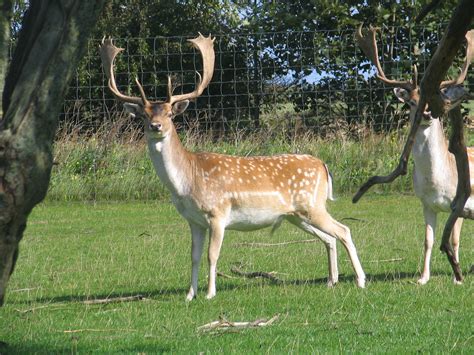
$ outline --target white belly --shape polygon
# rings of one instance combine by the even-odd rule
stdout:
[[[229,229],[243,231],[255,230],[263,228],[268,227],[276,223],[282,216],[281,212],[268,208],[254,208],[242,207],[240,208],[234,208],[231,210],[227,220],[226,229]]]

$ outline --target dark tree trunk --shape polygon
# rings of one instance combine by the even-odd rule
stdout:
[[[52,145],[59,114],[69,79],[74,72],[85,47],[90,31],[97,21],[105,0],[92,1],[70,0],[32,0],[24,19],[19,39],[5,81],[3,91],[3,118],[0,129],[0,305],[3,301],[8,280],[13,271],[18,254],[18,246],[26,226],[28,216],[34,206],[44,199],[48,188],[52,164]],[[5,31],[9,29],[3,25],[11,8],[7,1],[2,7],[1,38],[5,39]],[[6,64],[4,55],[0,60],[0,76]],[[0,47],[1,55],[4,47]]]
[[[463,279],[459,263],[455,258],[454,251],[449,242],[450,236],[455,223],[460,216],[462,216],[465,204],[471,194],[470,176],[468,156],[464,136],[463,120],[460,107],[458,106],[451,110],[449,113],[451,123],[452,131],[449,143],[449,149],[455,156],[458,178],[458,182],[455,199],[452,204],[452,210],[446,222],[443,232],[442,241],[440,249],[445,252],[451,265],[457,281],[461,282]]]

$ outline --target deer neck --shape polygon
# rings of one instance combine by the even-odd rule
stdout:
[[[447,174],[452,171],[451,167],[455,163],[453,155],[449,152],[447,142],[440,119],[434,118],[426,122],[422,122],[415,136],[415,140],[412,152],[415,164],[415,171],[424,175],[442,178]]]
[[[171,133],[164,138],[157,138],[151,131],[145,131],[150,155],[152,161],[156,172],[162,182],[171,192],[174,196],[184,196],[190,193],[192,185],[192,153],[188,152],[182,144],[174,127],[172,127]]]

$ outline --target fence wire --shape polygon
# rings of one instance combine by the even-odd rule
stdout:
[[[249,34],[222,34],[215,36],[216,63],[213,78],[208,88],[177,121],[184,127],[193,126],[203,132],[211,132],[222,135],[241,130],[266,130],[289,131],[310,130],[323,135],[329,130],[363,126],[378,131],[394,130],[405,122],[406,116],[389,88],[375,78],[375,71],[355,43],[353,31],[306,31],[302,32],[280,32]],[[198,79],[195,71],[202,71],[200,54],[187,43],[188,37],[175,37],[117,38],[114,43],[125,50],[116,59],[116,77],[119,90],[130,95],[139,96],[134,80],[138,77],[150,100],[162,99],[166,96],[167,75],[172,75],[176,86],[175,93],[190,92]],[[96,129],[123,110],[108,90],[98,51],[99,39],[89,40],[87,52],[69,89],[60,121],[79,125],[89,130]],[[398,79],[410,77],[412,65],[416,63],[421,77],[433,52],[440,40],[444,26],[433,28],[384,28],[377,37],[381,62],[387,76]],[[455,66],[451,75],[458,74]]]

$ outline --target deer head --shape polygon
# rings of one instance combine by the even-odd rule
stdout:
[[[371,26],[365,35],[362,34],[362,25],[356,30],[355,37],[359,46],[367,57],[377,67],[377,78],[389,86],[394,87],[394,93],[400,101],[408,104],[413,113],[416,111],[420,97],[419,86],[417,82],[417,70],[415,65],[412,75],[412,79],[408,81],[389,80],[385,75],[379,60],[375,35],[377,30]],[[456,79],[444,81],[440,84],[440,92],[448,111],[459,105],[465,99],[473,98],[462,85],[466,77],[467,71],[470,64],[474,57],[474,30],[470,30],[465,36],[467,41],[466,56],[462,69],[459,75]],[[432,119],[431,115],[425,109],[424,119]]]
[[[200,96],[211,80],[213,76],[215,56],[213,45],[215,39],[210,37],[205,37],[200,34],[196,38],[188,40],[194,47],[200,51],[203,62],[203,73],[202,77],[197,71],[198,78],[198,82],[195,90],[190,93],[178,95],[173,95],[173,87],[170,75],[168,79],[167,97],[165,101],[149,101],[146,97],[144,90],[137,78],[135,80],[140,93],[140,97],[134,97],[125,95],[120,92],[117,87],[114,74],[114,61],[117,54],[124,50],[122,48],[117,48],[113,43],[111,38],[103,39],[99,49],[105,73],[108,79],[108,87],[116,98],[124,103],[125,109],[133,116],[138,116],[143,118],[145,122],[145,128],[149,133],[162,138],[167,137],[173,126],[172,118],[184,112],[188,106],[190,100],[194,99]]]

